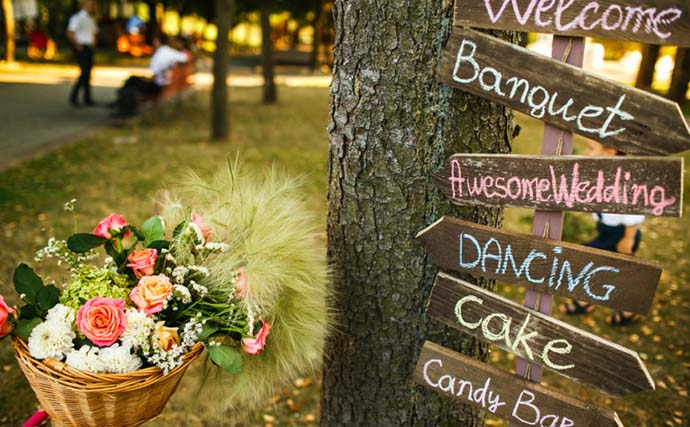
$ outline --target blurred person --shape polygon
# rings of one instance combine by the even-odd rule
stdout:
[[[597,222],[597,234],[596,238],[583,246],[629,255],[634,255],[638,248],[641,240],[641,234],[640,227],[646,218],[642,215],[633,215],[602,213],[595,213],[594,217]],[[559,307],[561,312],[567,315],[577,315],[591,313],[596,307],[592,304],[572,299],[570,302]],[[625,311],[619,310],[607,318],[607,323],[612,326],[624,326],[639,321],[642,317],[641,315]],[[594,156],[612,156],[625,154],[613,148],[605,146],[593,140],[587,140],[587,148],[584,154]]]
[[[75,107],[80,107],[78,99],[80,91],[83,91],[83,99],[84,105],[91,106],[94,104],[91,94],[91,73],[93,65],[94,50],[98,28],[95,18],[96,4],[94,0],[83,0],[82,7],[79,12],[70,17],[67,30],[67,36],[74,49],[77,62],[80,68],[80,74],[72,89],[69,100],[70,104]]]

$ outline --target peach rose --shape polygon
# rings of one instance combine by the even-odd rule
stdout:
[[[205,242],[211,241],[212,234],[211,230],[205,223],[202,218],[198,215],[193,213],[191,216],[191,223],[198,228],[201,233],[203,237]]]
[[[100,222],[94,229],[93,234],[94,234],[107,239],[112,239],[111,231],[118,232],[127,225],[126,221],[122,216],[115,214],[111,214]],[[125,236],[131,234],[128,230]]]
[[[165,322],[158,322],[156,325],[157,328],[154,336],[155,344],[161,349],[166,352],[171,350],[173,346],[180,344],[180,339],[178,333],[177,328],[172,328],[163,326]]]
[[[141,278],[143,276],[151,276],[154,272],[154,268],[157,258],[157,250],[148,248],[150,249],[133,250],[128,257],[129,263],[126,265],[131,268],[137,278]]]
[[[254,355],[258,354],[262,351],[266,344],[266,338],[270,331],[271,325],[268,323],[262,320],[262,326],[258,333],[255,337],[243,338],[242,343],[244,350],[248,353]]]
[[[236,292],[238,299],[242,300],[246,297],[247,287],[247,278],[245,270],[245,267],[241,267],[238,271],[235,280],[236,280],[235,285]]]
[[[124,300],[109,298],[95,297],[90,300],[77,311],[76,322],[77,327],[91,342],[100,347],[108,347],[115,343],[124,331],[126,327],[125,304]]]
[[[173,287],[168,277],[164,275],[160,274],[153,276],[144,276],[140,278],[137,286],[130,292],[130,298],[137,307],[148,315],[160,312],[163,308],[164,303],[172,291]]]
[[[13,329],[13,325],[10,321],[10,313],[16,321],[17,316],[16,311],[7,305],[4,300],[0,294],[0,339],[8,335]]]

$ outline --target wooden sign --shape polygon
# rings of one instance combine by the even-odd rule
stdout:
[[[433,181],[440,190],[455,203],[469,205],[519,207],[546,210],[567,210],[680,217],[682,213],[683,158],[657,157],[609,156],[605,157],[488,155],[456,154],[449,159],[439,171],[434,174]]]
[[[634,257],[563,242],[510,233],[484,226],[448,217],[443,217],[417,235],[423,242],[433,263],[442,268],[499,280],[549,294],[555,294],[610,307],[640,313],[647,313],[650,309],[661,274],[661,268],[657,263],[634,258]]]
[[[441,273],[437,276],[427,311],[427,315],[462,332],[487,341],[532,363],[543,365],[557,373],[580,383],[595,387],[613,396],[619,397],[639,392],[654,390],[654,381],[636,352],[575,328],[558,320],[527,308],[456,278]]]
[[[690,47],[690,4],[685,0],[601,0],[597,1],[585,0],[465,0],[456,3],[455,16],[455,25],[516,31],[549,33],[561,35],[617,39],[655,44],[666,44]]]
[[[495,368],[430,342],[426,342],[415,370],[414,378],[417,383],[440,394],[448,396],[459,402],[483,409],[501,418],[507,419],[521,426],[568,427],[622,427],[623,425],[614,411],[603,409],[580,400],[550,390],[545,387],[514,376]]]
[[[578,68],[558,62],[520,47],[476,31],[455,27],[444,51],[439,74],[440,80],[458,88],[525,113],[560,128],[577,133],[630,154],[672,154],[690,149],[690,130],[678,105],[659,96],[597,77]]]

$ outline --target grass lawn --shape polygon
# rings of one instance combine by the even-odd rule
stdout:
[[[206,115],[207,96],[201,93],[187,105],[166,113],[156,121],[145,121],[124,129],[105,129],[97,135],[0,174],[0,220],[3,242],[0,248],[0,294],[13,296],[11,273],[18,262],[31,260],[35,251],[44,245],[49,235],[65,236],[72,232],[72,217],[62,210],[63,203],[76,197],[80,230],[88,229],[113,210],[125,215],[131,222],[140,222],[150,215],[156,191],[173,182],[191,168],[203,174],[216,170],[239,151],[245,168],[265,168],[274,163],[294,175],[304,175],[309,207],[321,213],[325,225],[328,145],[326,130],[328,110],[328,89],[292,88],[280,87],[280,103],[267,107],[259,104],[260,89],[232,89],[231,94],[232,144],[215,144],[208,141],[209,119]],[[657,384],[658,391],[614,400],[547,372],[544,381],[554,388],[617,410],[624,424],[637,427],[682,426],[690,416],[687,391],[690,384],[689,341],[690,291],[685,284],[688,274],[687,245],[690,240],[690,219],[651,219],[645,222],[643,243],[638,256],[661,261],[665,269],[651,315],[641,323],[621,329],[610,328],[602,321],[609,310],[599,309],[590,317],[565,319],[570,323],[640,352]],[[314,425],[318,423],[318,379],[306,378],[280,390],[251,424],[269,426]],[[5,340],[0,345],[0,426],[20,425],[36,407],[35,399],[14,362],[9,341]],[[194,407],[196,369],[192,369],[161,417],[150,425],[211,426],[208,406]],[[541,138],[541,125],[536,121],[520,115],[519,121],[523,129],[513,148],[516,153],[537,153]],[[580,243],[592,237],[592,222],[588,215],[568,213],[566,239]],[[506,212],[506,229],[528,233],[531,227],[531,211],[511,209]],[[490,357],[493,363],[512,370],[513,358],[500,350],[494,350]],[[516,301],[521,301],[521,291],[517,287],[502,285],[500,291]],[[38,267],[40,272],[55,276],[56,272]],[[503,425],[501,421],[488,419],[489,425]],[[685,184],[687,190],[690,179],[686,177]]]

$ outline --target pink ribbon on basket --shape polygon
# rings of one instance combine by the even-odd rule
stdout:
[[[41,425],[48,417],[48,415],[46,411],[38,411],[32,415],[23,425],[22,427],[36,427]]]

